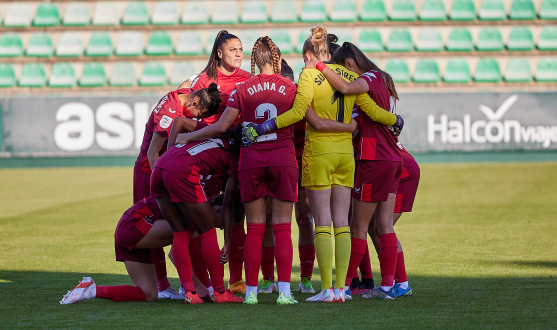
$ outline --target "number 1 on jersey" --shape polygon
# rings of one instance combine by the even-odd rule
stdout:
[[[337,90],[333,95],[332,97],[332,101],[331,105],[338,101],[337,108],[337,121],[343,123],[344,121],[344,94]]]

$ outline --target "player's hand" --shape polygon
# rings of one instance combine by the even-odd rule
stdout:
[[[352,133],[355,129],[356,131],[357,125],[358,124],[355,119],[352,118],[348,125],[351,126],[351,131]]]
[[[402,117],[399,115],[396,116],[396,121],[394,125],[393,126],[397,135],[400,135],[400,133],[402,130],[404,125],[404,121]]]
[[[228,262],[229,252],[230,247],[226,245],[225,244],[221,250],[220,261],[223,265],[227,263]]]
[[[256,129],[254,128],[254,124],[251,123],[244,127],[242,134],[242,142],[245,147],[248,147],[252,145],[256,140],[259,135],[257,133]]]
[[[177,135],[175,143],[176,145],[180,144],[184,145],[189,143],[187,136],[188,136],[188,133],[181,133]]]

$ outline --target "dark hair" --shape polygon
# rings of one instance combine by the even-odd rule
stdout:
[[[225,132],[221,134],[218,138],[227,139],[230,143],[230,148],[221,148],[224,150],[229,151],[233,154],[239,154],[242,143],[242,136],[243,128],[242,124],[238,123],[234,128],[228,128]]]
[[[334,54],[340,47],[341,46],[337,44],[338,40],[338,37],[334,34],[329,34],[327,35],[327,39],[329,50],[329,54],[331,55],[331,59],[332,58]]]
[[[395,86],[394,82],[390,75],[384,71],[380,69],[370,60],[366,57],[360,49],[353,44],[349,42],[344,42],[342,46],[335,52],[334,56],[333,61],[340,65],[344,65],[348,59],[352,59],[355,63],[362,71],[367,72],[372,70],[376,71],[380,73],[387,88],[392,96],[398,100],[398,95]]]
[[[273,41],[268,36],[264,36],[259,38],[255,43],[252,51],[251,60],[251,72],[252,76],[255,75],[255,64],[261,70],[262,67],[269,64],[273,66],[274,72],[276,74],[280,74],[281,70],[280,61],[281,54],[279,49]]]
[[[232,39],[236,39],[240,40],[238,37],[232,34],[229,34],[227,30],[221,30],[217,35],[215,39],[214,43],[207,66],[205,68],[201,73],[206,72],[208,78],[213,80],[218,81],[218,66],[220,65],[221,59],[219,58],[217,50],[222,48],[223,44]]]
[[[281,75],[286,78],[292,81],[294,81],[294,74],[293,70],[284,59],[282,59],[281,64]]]
[[[320,57],[329,53],[329,44],[327,35],[327,30],[323,27],[315,27],[310,30],[311,34],[305,42],[303,48],[303,54],[307,53],[308,51],[312,53],[317,57]]]
[[[209,117],[215,114],[219,107],[222,102],[221,92],[219,91],[216,83],[211,83],[208,88],[199,89],[191,94],[191,96],[196,97],[198,101],[198,105],[199,109],[204,109],[203,116],[204,118]]]
[[[233,203],[234,217],[233,219],[232,219],[234,223],[240,223],[242,220],[244,213],[244,207],[242,202],[241,201],[239,190],[236,193],[235,198]],[[210,199],[210,201],[211,205],[215,206],[223,206],[224,202],[224,193],[222,193]]]

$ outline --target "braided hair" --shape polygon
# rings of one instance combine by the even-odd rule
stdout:
[[[278,47],[268,36],[264,36],[259,38],[255,43],[252,51],[251,62],[251,72],[253,77],[255,74],[255,65],[261,70],[264,66],[268,65],[272,65],[275,74],[281,74],[281,53]]]

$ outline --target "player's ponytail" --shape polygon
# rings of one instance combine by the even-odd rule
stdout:
[[[255,75],[255,65],[261,70],[264,66],[268,65],[272,65],[274,74],[281,74],[281,53],[278,47],[268,36],[264,36],[259,38],[255,43],[252,51],[251,62],[251,70],[252,76]]]
[[[310,52],[318,58],[325,56],[329,53],[329,44],[327,30],[323,27],[315,27],[310,30],[311,34],[305,42],[303,48],[303,54]]]
[[[239,39],[238,37],[232,34],[229,34],[227,30],[221,30],[217,35],[215,39],[208,63],[204,70],[201,73],[205,72],[210,80],[218,81],[218,68],[220,65],[221,60],[218,55],[218,49],[223,49],[221,48],[228,40],[235,39]]]
[[[198,108],[205,110],[204,117],[209,117],[215,114],[219,107],[222,102],[222,97],[220,92],[216,83],[211,83],[208,88],[200,89],[191,94],[198,99]]]
[[[337,44],[338,40],[338,37],[334,34],[329,34],[327,35],[327,39],[329,50],[329,54],[331,55],[331,59],[336,51],[340,48],[340,45]]]
[[[284,59],[282,59],[281,64],[281,75],[286,78],[292,81],[294,81],[294,74],[293,70],[289,65]]]

